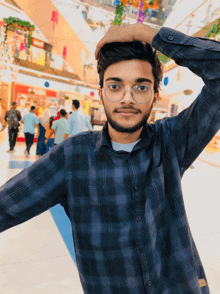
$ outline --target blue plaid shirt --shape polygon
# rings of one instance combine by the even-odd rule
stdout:
[[[203,79],[205,86],[193,104],[175,117],[162,119],[151,125],[145,125],[141,135],[141,139],[130,153],[122,151],[113,151],[106,123],[101,132],[86,132],[69,138],[51,150],[32,165],[10,180],[0,188],[0,232],[8,229],[42,213],[58,203],[62,205],[71,222],[78,270],[85,294],[208,294],[209,290],[201,261],[191,234],[184,205],[181,184],[181,179],[184,173],[220,128],[220,44],[214,41],[189,37],[172,29],[162,28],[153,40],[153,47],[172,58],[180,65],[187,67]]]

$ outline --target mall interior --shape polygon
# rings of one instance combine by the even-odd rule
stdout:
[[[142,2],[143,23],[155,28],[167,27],[178,30],[189,36],[220,41],[220,0],[155,0],[151,1],[143,0],[27,0],[0,0],[0,166],[0,186],[36,161],[37,127],[30,155],[27,159],[24,154],[25,140],[23,125],[20,126],[14,153],[6,153],[9,147],[7,127],[1,131],[6,113],[10,108],[13,101],[17,102],[17,108],[23,117],[32,106],[36,106],[36,115],[39,119],[48,105],[51,113],[55,118],[61,109],[65,109],[68,113],[72,111],[72,100],[80,100],[80,110],[89,120],[94,131],[101,130],[107,119],[99,95],[99,78],[94,54],[96,45],[114,22],[120,18],[121,24],[137,24]],[[61,206],[57,206],[22,224],[0,234],[0,294],[58,294],[83,293],[77,269],[71,233],[71,224]],[[183,189],[186,195],[187,213],[201,258],[205,267],[211,293],[220,294],[220,216],[219,211],[220,139],[219,130],[183,178]],[[204,84],[202,79],[185,68],[179,66],[165,55],[158,53],[159,58],[163,65],[163,78],[160,88],[160,94],[149,119],[151,123],[163,118],[175,116],[188,107],[198,96]],[[117,16],[117,7],[123,4],[123,14]],[[193,200],[193,191],[197,190],[198,197]]]

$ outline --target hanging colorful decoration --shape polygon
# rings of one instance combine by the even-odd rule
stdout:
[[[20,44],[20,51],[23,51],[24,49],[24,43],[22,41]]]
[[[146,16],[145,15],[143,12],[147,9],[153,9],[151,10],[158,9],[159,7],[160,0],[119,0],[115,0],[114,4],[116,5],[115,16],[115,18],[113,22],[111,23],[114,25],[121,25],[121,24],[123,20],[123,15],[126,5],[130,5],[138,9],[139,9],[139,17],[137,21],[143,23],[144,20]]]
[[[220,34],[220,18],[219,18],[216,23],[213,24],[212,28],[208,33],[206,36],[207,38],[211,38],[215,39],[217,36],[218,35]]]
[[[7,41],[7,33],[8,29],[16,31],[21,30],[22,32],[27,31],[28,33],[28,40],[27,47],[30,48],[32,41],[32,35],[35,30],[35,26],[30,23],[31,22],[21,20],[21,19],[13,17],[8,17],[10,18],[5,18],[3,19],[5,27],[5,41]]]
[[[16,54],[18,46],[17,47],[18,39],[18,30],[16,30],[16,32],[14,36],[14,53]]]
[[[53,31],[55,29],[55,25],[59,24],[58,23],[59,12],[54,10],[52,12],[51,22],[53,23]]]
[[[27,44],[27,38],[25,33],[24,38],[24,50],[26,51],[28,47]]]
[[[68,47],[64,46],[63,51],[63,59],[66,60],[67,54],[67,48]]]
[[[140,0],[139,12],[139,16],[137,22],[139,23],[143,23],[144,20],[146,16],[144,15],[142,10],[143,6],[143,2],[144,1]]]

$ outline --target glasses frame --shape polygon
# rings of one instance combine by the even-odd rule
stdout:
[[[131,92],[132,99],[137,103],[140,104],[144,104],[148,102],[152,97],[152,94],[155,93],[155,90],[152,90],[149,86],[150,91],[151,89],[151,94],[149,99],[147,101],[143,102],[139,103],[141,102],[136,101],[134,97],[133,90],[135,86],[131,89],[124,89],[123,95],[122,96],[119,100],[115,101],[110,100],[107,96],[106,93],[106,87],[101,88],[104,90],[105,96],[107,100],[113,103],[117,102],[121,102],[119,101],[123,100],[125,93],[125,91],[127,91]]]

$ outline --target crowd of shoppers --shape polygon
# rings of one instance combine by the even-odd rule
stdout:
[[[17,110],[17,102],[13,101],[10,110],[6,112],[4,124],[2,124],[2,131],[8,125],[9,140],[9,144],[10,148],[7,152],[13,152],[16,143],[17,137],[19,131],[20,121],[24,124],[23,130],[25,137],[26,148],[24,152],[25,156],[29,158],[31,146],[33,145],[35,135],[38,139],[37,142],[36,155],[39,157],[47,152],[55,145],[59,144],[69,136],[72,136],[82,132],[87,129],[92,131],[92,126],[89,121],[87,117],[80,111],[80,102],[77,100],[72,100],[72,111],[69,115],[64,108],[58,112],[56,117],[52,116],[49,108],[50,104],[47,104],[45,109],[39,119],[37,118],[36,113],[36,106],[31,106],[29,112],[25,114],[22,119],[20,111]],[[36,126],[38,129],[35,134],[35,130]]]

